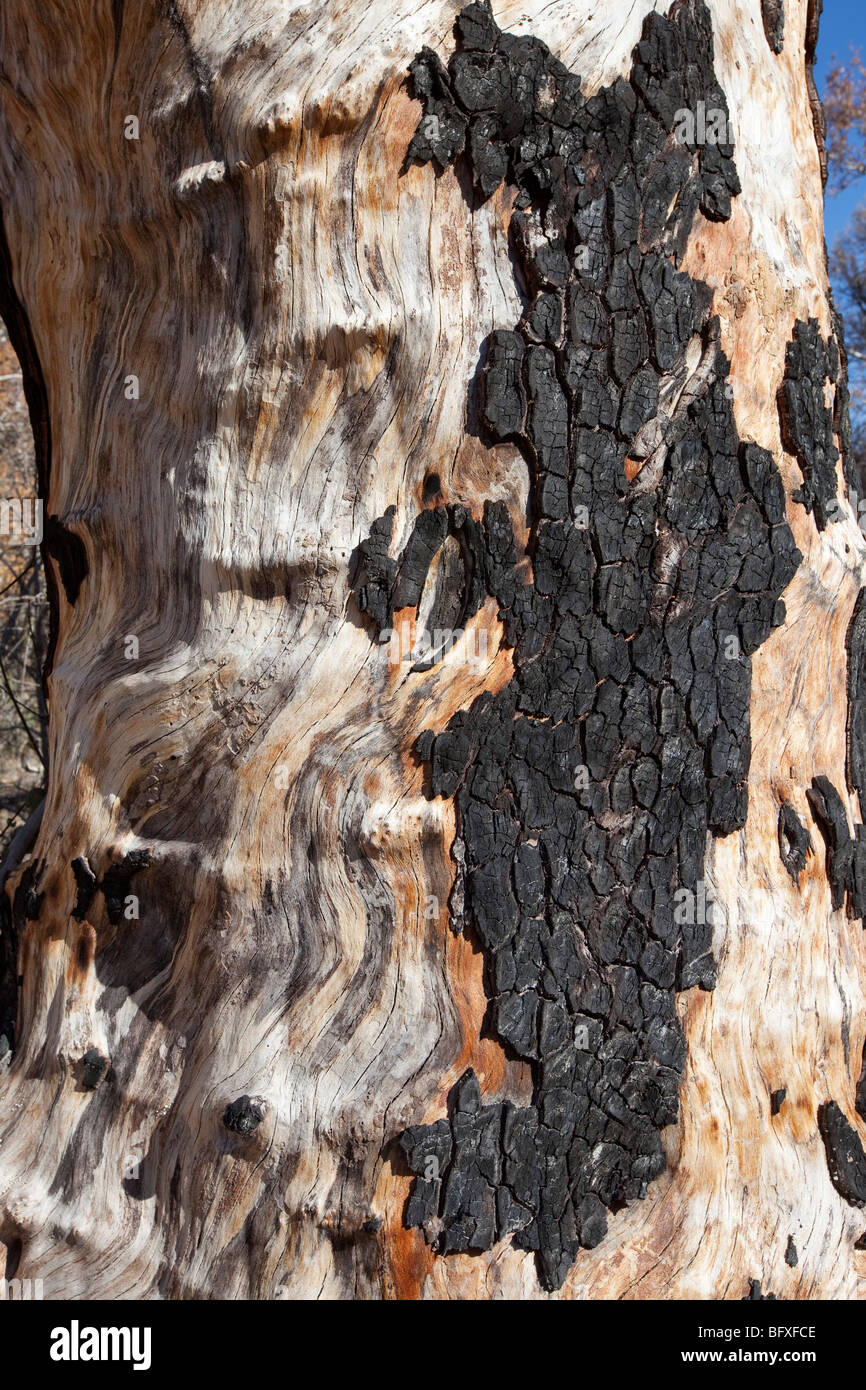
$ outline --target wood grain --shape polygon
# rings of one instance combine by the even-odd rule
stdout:
[[[47,508],[84,544],[88,571],[74,605],[57,582],[57,644],[50,678],[51,774],[39,839],[5,888],[10,901],[29,867],[43,902],[21,934],[18,1038],[0,1088],[0,1246],[22,1245],[18,1277],[43,1279],[47,1298],[544,1298],[532,1256],[503,1242],[487,1253],[437,1257],[402,1220],[411,1182],[393,1141],[403,1127],[440,1118],[450,1086],[471,1064],[487,1096],[527,1103],[532,1080],[482,1028],[487,1003],[477,947],[450,931],[454,805],[428,793],[413,741],[509,681],[514,667],[492,599],[468,625],[487,634],[487,658],[473,665],[456,648],[431,671],[415,671],[372,638],[351,597],[352,558],[374,521],[395,504],[393,555],[406,543],[433,472],[448,504],[502,500],[525,539],[528,471],[514,445],[486,446],[467,430],[467,400],[482,340],[522,312],[508,247],[509,191],[472,207],[455,172],[405,162],[422,107],[407,91],[407,66],[425,44],[447,59],[458,4],[440,0],[295,5],[291,0],[179,0],[171,5],[7,1],[0,22],[0,194],[14,282],[41,364],[51,445]],[[850,1118],[866,1028],[862,925],[831,909],[822,842],[802,790],[825,772],[860,818],[845,778],[846,634],[864,572],[866,546],[852,513],[822,531],[791,495],[803,478],[780,438],[777,396],[795,320],[815,317],[830,332],[820,173],[805,67],[806,0],[786,0],[784,51],[772,53],[753,0],[711,0],[718,74],[732,111],[742,192],[729,223],[696,222],[685,265],[711,286],[732,371],[737,431],[771,451],[786,483],[788,520],[804,560],[786,594],[787,619],[753,658],[751,799],[745,830],[707,844],[706,875],[719,905],[717,989],[678,998],[689,1050],[679,1122],[663,1135],[669,1166],[644,1199],[612,1216],[606,1241],[579,1255],[562,1295],[573,1298],[743,1298],[752,1277],[783,1298],[857,1298],[866,1256],[853,1250],[866,1222],[831,1185],[816,1109],[835,1098]],[[627,69],[651,0],[493,0],[500,28],[540,36],[591,92]],[[79,921],[73,861],[83,858],[98,880],[136,849],[152,859],[127,882],[140,916],[111,923],[99,891]],[[779,859],[776,827],[780,797],[792,801],[818,849],[797,889]],[[244,1094],[265,1099],[265,1118],[248,1138],[225,1129],[224,1108]],[[92,1047],[111,1059],[107,1078],[93,1091],[80,1082],[80,1058]],[[769,1092],[785,1086],[787,1102],[771,1117]],[[138,117],[139,139],[124,139],[126,116]],[[791,1235],[800,1255],[796,1268],[783,1259]]]

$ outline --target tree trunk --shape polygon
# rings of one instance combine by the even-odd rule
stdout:
[[[0,1230],[8,1276],[43,1280],[47,1298],[634,1298],[856,1298],[865,1272],[866,1167],[855,1100],[864,1040],[864,739],[858,597],[866,550],[845,485],[845,367],[824,264],[820,111],[811,77],[818,12],[804,0],[635,0],[494,0],[493,11],[448,0],[357,0],[302,7],[275,0],[7,4],[0,20],[0,184],[7,274],[3,310],[25,371],[40,460],[53,612],[49,793],[34,844],[7,876],[5,1036],[0,1124]]]

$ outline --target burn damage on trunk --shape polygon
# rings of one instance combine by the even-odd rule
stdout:
[[[73,861],[71,866],[77,889],[76,900],[72,915],[78,921],[84,920],[98,890],[104,897],[107,918],[114,926],[120,922],[133,877],[149,866],[152,860],[152,852],[147,848],[132,851],[109,865],[100,881],[85,857],[80,856]]]
[[[785,868],[796,883],[806,864],[807,854],[813,852],[811,837],[792,806],[783,802],[779,809],[778,832],[780,855]]]
[[[796,458],[804,479],[804,486],[792,495],[814,516],[819,530],[841,516],[836,494],[836,468],[840,456],[835,437],[847,411],[846,386],[839,347],[833,335],[824,343],[817,320],[797,321],[792,341],[787,346],[785,374],[779,394],[779,410],[783,444]],[[829,382],[835,389],[834,408],[826,403],[826,388]]]
[[[84,856],[79,856],[73,861],[71,866],[76,884],[76,901],[72,914],[77,921],[83,921],[97,890],[98,884],[97,878]]]
[[[781,55],[784,45],[784,33],[785,21],[783,0],[761,0],[761,12],[764,29],[767,41],[773,53]]]
[[[151,864],[152,856],[150,849],[140,849],[131,851],[115,864],[108,868],[100,882],[99,887],[105,899],[106,911],[109,921],[113,925],[119,924],[130,889],[132,878]]]
[[[847,905],[850,916],[866,918],[866,827],[856,821],[852,836],[845,807],[839,793],[825,776],[813,778],[812,788],[806,794],[812,811],[827,846],[827,876],[830,884],[833,907],[837,909]],[[848,658],[848,712],[846,738],[846,777],[849,788],[858,794],[861,810],[866,802],[866,617],[865,590],[860,590],[846,639]]]
[[[407,607],[418,608],[431,565],[450,536],[458,541],[460,561],[451,571],[449,625],[456,628],[474,615],[482,605],[488,592],[484,582],[484,553],[487,546],[485,528],[474,520],[466,508],[459,506],[441,506],[420,512],[398,563],[389,554],[396,508],[391,507],[373,526],[370,536],[359,545],[359,574],[361,581],[356,593],[359,608],[371,617],[380,631],[387,628],[395,613]],[[431,626],[439,620],[444,627],[446,614],[433,611]]]
[[[811,788],[805,792],[810,808],[826,844],[826,874],[830,886],[832,907],[835,911],[847,906],[850,917],[863,918],[866,913],[866,840],[863,826],[855,824],[855,839],[851,834],[846,810],[840,794],[827,777],[823,775],[813,778]]]
[[[488,1249],[505,1235],[536,1254],[545,1287],[560,1287],[580,1247],[596,1246],[607,1230],[606,1212],[642,1196],[666,1165],[659,1132],[676,1119],[685,1044],[675,1010],[676,990],[716,982],[702,878],[707,831],[728,835],[746,822],[751,655],[785,616],[780,596],[801,559],[786,524],[783,486],[771,455],[738,438],[710,290],[678,269],[696,214],[726,220],[739,185],[729,146],[685,143],[675,133],[685,111],[728,108],[714,74],[711,20],[703,0],[688,0],[646,20],[631,74],[591,97],[540,40],[501,33],[486,6],[473,3],[457,18],[458,48],[446,67],[425,49],[411,72],[424,111],[409,156],[444,166],[461,157],[480,200],[506,180],[518,190],[509,234],[527,307],[516,328],[494,330],[484,347],[479,413],[489,440],[516,442],[530,468],[530,583],[505,505],[486,502],[480,524],[463,515],[477,581],[498,600],[516,674],[502,693],[482,696],[440,735],[422,734],[417,752],[430,763],[432,794],[456,798],[465,877],[465,915],[483,945],[491,1027],[510,1054],[532,1063],[533,1105],[484,1104],[476,1077],[468,1072],[450,1094],[450,1119],[404,1131],[400,1143],[416,1179],[406,1215],[443,1253]],[[421,585],[419,522],[400,560],[388,555],[395,512],[390,508],[361,547],[358,601],[381,629]],[[427,553],[446,529],[440,507],[422,523]]]
[[[86,1051],[81,1060],[80,1067],[81,1083],[86,1090],[96,1090],[107,1074],[110,1064],[110,1059],[104,1055],[96,1048],[92,1047]]]
[[[55,516],[46,519],[45,528],[45,551],[57,564],[62,585],[68,602],[73,605],[77,600],[81,585],[89,570],[86,550],[82,540]]]
[[[858,1134],[848,1121],[836,1101],[831,1101],[820,1108],[818,1115],[819,1127],[824,1143],[831,1180],[844,1199],[851,1204],[860,1207],[866,1206],[866,1154]]]
[[[243,1137],[247,1137],[252,1134],[265,1118],[265,1109],[263,1101],[257,1097],[251,1097],[245,1094],[227,1105],[223,1114],[223,1122],[226,1128]]]
[[[765,1294],[762,1291],[762,1286],[761,1282],[753,1278],[749,1278],[749,1292],[744,1297],[743,1301],[777,1301],[777,1295],[773,1292]]]

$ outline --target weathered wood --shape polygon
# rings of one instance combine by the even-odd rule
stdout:
[[[0,1112],[0,1240],[50,1297],[729,1297],[857,1297],[864,1269],[858,1083],[864,1040],[861,657],[855,612],[866,548],[845,494],[845,365],[824,266],[821,158],[810,101],[815,5],[723,0],[597,5],[581,0],[463,7],[448,0],[295,7],[274,1],[40,7],[8,0],[0,22],[0,189],[13,304],[43,446],[56,642],[50,675],[52,776],[37,842],[5,885],[22,981]]]

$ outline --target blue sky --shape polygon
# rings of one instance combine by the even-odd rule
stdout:
[[[863,0],[825,0],[820,30],[816,79],[819,90],[823,96],[824,81],[829,63],[833,56],[843,59],[847,58],[851,46],[861,49],[866,59],[866,5]],[[842,194],[827,197],[825,216],[828,243],[832,243],[838,233],[844,226],[855,206],[866,199],[866,178]]]

